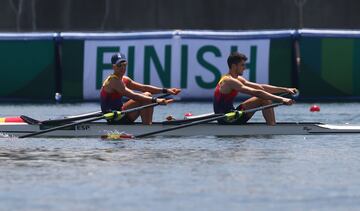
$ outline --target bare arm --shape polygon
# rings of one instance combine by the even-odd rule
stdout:
[[[266,91],[272,93],[285,93],[294,94],[298,91],[297,90],[296,88],[292,88],[282,87],[274,86],[266,84],[261,84],[261,85],[264,89]]]
[[[111,88],[115,91],[123,96],[125,96],[136,101],[138,101],[146,103],[150,103],[152,99],[151,97],[138,93],[135,92],[128,88],[122,83],[115,79],[113,79],[109,82],[111,83]]]
[[[114,90],[120,94],[129,98],[136,101],[147,103],[156,103],[154,102],[161,104],[167,104],[173,102],[173,100],[172,99],[166,100],[168,99],[161,99],[155,98],[139,93],[137,93],[128,88],[121,82],[115,79],[112,79],[110,83],[113,90]]]
[[[296,90],[298,89],[294,88],[281,87],[265,84],[260,84],[252,82],[249,81],[241,77],[241,78],[238,79],[245,85],[252,88],[256,89],[260,89],[266,91],[266,92],[275,94],[280,93],[285,93],[294,94],[298,91]]]
[[[288,104],[291,99],[289,99],[274,95],[266,91],[261,87],[257,86],[258,85],[251,87],[252,86],[247,86],[244,84],[239,80],[234,79],[230,79],[228,84],[232,88],[230,89],[235,89],[236,91],[263,99],[267,100],[271,100],[280,102]]]
[[[142,84],[134,81],[129,78],[129,82],[128,86],[130,89],[137,90],[143,92],[149,92],[153,94],[157,94],[162,93],[162,88],[156,87],[155,86]]]
[[[142,84],[134,81],[129,78],[128,77],[129,82],[128,87],[131,89],[137,90],[143,92],[149,92],[153,94],[165,93],[169,93],[171,94],[176,95],[181,92],[181,90],[176,88],[161,88],[155,86]],[[163,90],[165,89],[165,91]]]

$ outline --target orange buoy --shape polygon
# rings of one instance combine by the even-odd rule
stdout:
[[[320,107],[317,105],[312,105],[310,108],[310,112],[320,112]]]

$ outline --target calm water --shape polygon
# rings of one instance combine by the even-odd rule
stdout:
[[[209,136],[177,138],[157,137],[137,140],[115,141],[104,141],[100,139],[44,139],[40,138],[18,139],[0,138],[0,210],[230,210],[360,210],[360,135],[325,135],[319,136],[214,137]],[[330,123],[360,123],[359,103],[333,104],[320,104],[321,113],[309,113],[309,104],[299,104],[289,107],[283,106],[276,109],[279,121],[320,121]],[[39,119],[44,119],[99,110],[96,103],[80,104],[36,105],[0,105],[0,116],[24,114]],[[211,112],[211,103],[177,103],[164,107],[156,107],[155,120],[162,120],[170,114],[181,118],[186,111],[198,114]],[[262,121],[261,115],[257,114],[252,121]]]

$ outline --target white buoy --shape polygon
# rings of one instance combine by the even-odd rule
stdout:
[[[59,93],[55,93],[55,98],[56,102],[60,102],[62,98],[62,95]]]

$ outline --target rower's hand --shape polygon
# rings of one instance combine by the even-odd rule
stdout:
[[[175,88],[168,88],[167,91],[167,93],[174,95],[176,95],[180,93],[181,91],[181,89]]]
[[[287,93],[288,93],[292,95],[296,95],[298,92],[299,91],[295,88],[288,88],[286,89]]]
[[[286,105],[291,105],[295,103],[295,101],[291,99],[287,98],[282,98],[282,103]]]
[[[170,99],[158,98],[157,101],[158,104],[162,105],[166,105],[170,103],[174,102],[174,99]]]

